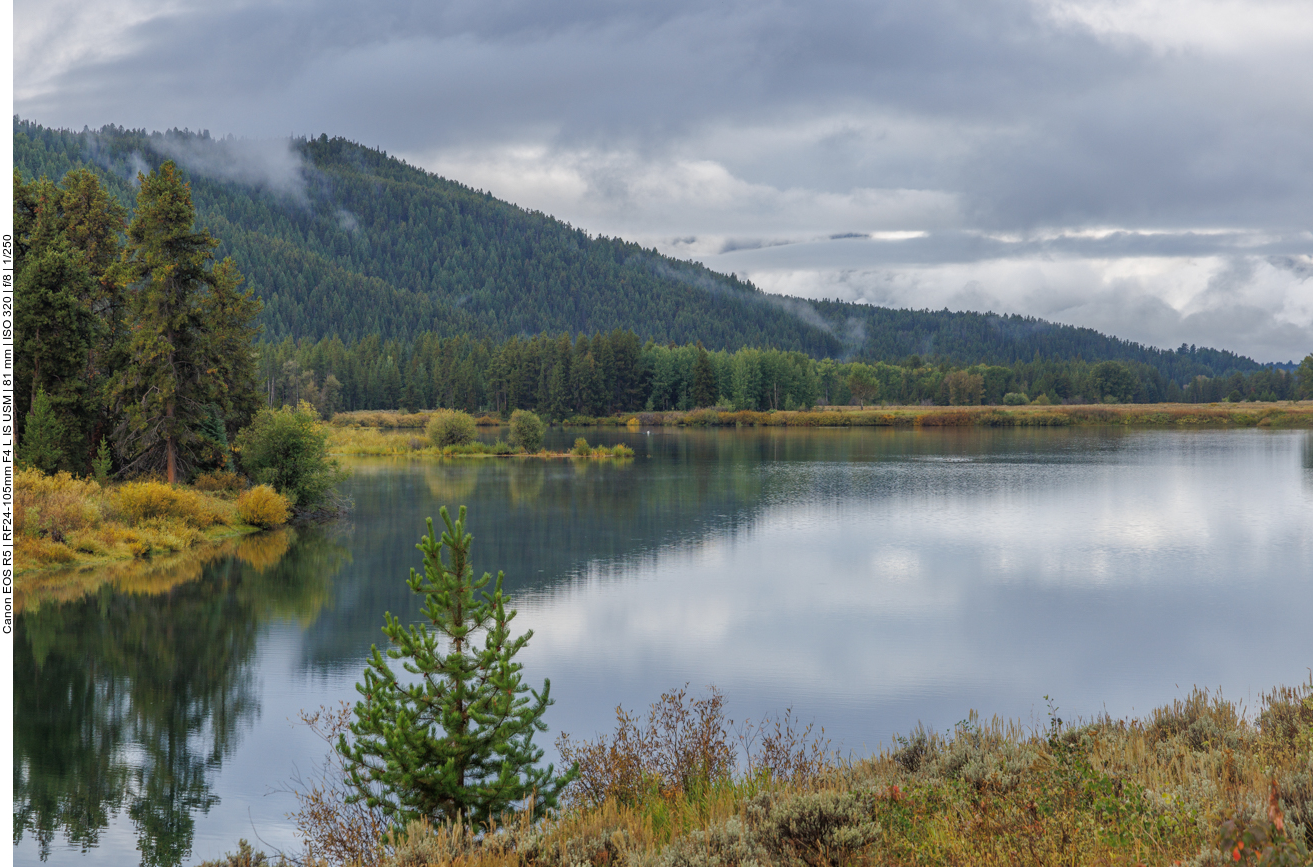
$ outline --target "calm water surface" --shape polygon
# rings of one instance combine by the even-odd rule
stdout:
[[[299,711],[354,698],[354,686],[386,612],[417,610],[403,579],[420,560],[413,546],[440,505],[468,504],[477,570],[503,570],[520,612],[517,625],[536,631],[524,657],[530,682],[552,679],[549,746],[559,730],[584,738],[612,728],[616,704],[642,709],[669,687],[718,685],[736,718],[792,709],[848,753],[865,754],[918,723],[946,730],[972,710],[1035,722],[1046,715],[1045,694],[1069,717],[1145,712],[1199,684],[1249,703],[1272,685],[1306,680],[1313,657],[1313,437],[1303,431],[864,431],[586,432],[591,438],[634,445],[633,461],[352,460],[355,513],[339,526],[264,535],[170,562],[70,575],[57,594],[18,600],[23,607],[15,636],[15,823],[24,829],[14,851],[18,864],[192,864],[234,848],[239,836],[293,850],[297,844],[285,815],[297,802],[279,787],[323,758],[326,746],[295,720]]]

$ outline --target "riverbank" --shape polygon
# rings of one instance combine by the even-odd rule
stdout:
[[[679,783],[652,776],[636,791],[632,767],[658,767],[662,756],[636,753],[633,741],[603,739],[575,753],[584,769],[572,802],[557,817],[535,822],[523,816],[482,837],[463,827],[414,823],[399,846],[361,847],[360,824],[336,826],[359,813],[320,799],[302,828],[314,844],[342,843],[333,859],[306,858],[305,864],[355,863],[388,867],[458,864],[473,867],[520,865],[631,865],[635,867],[975,864],[1152,865],[1309,864],[1313,838],[1313,687],[1313,682],[1264,694],[1252,717],[1221,697],[1197,690],[1140,718],[1070,724],[1054,716],[1038,729],[970,715],[947,734],[914,730],[869,760],[814,762],[820,744],[791,726],[763,730],[774,751],[758,751],[757,772]],[[716,748],[699,725],[681,741],[646,748],[694,758]],[[711,741],[732,742],[734,734],[721,718]],[[220,860],[206,867],[225,867],[246,861]]]
[[[763,412],[717,408],[682,411],[623,413],[611,416],[573,416],[557,424],[564,427],[600,426],[637,428],[672,427],[1049,427],[1111,425],[1153,427],[1313,428],[1313,401],[1260,403],[1166,404],[997,405],[964,407],[936,406],[822,407],[809,410]],[[398,451],[357,453],[402,453],[402,444],[413,438],[421,451],[423,431],[431,414],[375,411],[337,414],[332,422],[333,441],[367,443],[370,430],[382,435],[375,442],[387,444]],[[501,426],[500,419],[486,415],[476,419],[476,424],[484,428]]]
[[[611,446],[590,445],[582,438],[576,441],[575,447],[569,451],[546,451],[527,452],[500,440],[493,443],[474,442],[463,445],[436,446],[423,436],[422,425],[416,428],[399,426],[386,427],[341,426],[335,424],[328,429],[327,452],[335,456],[408,456],[434,458],[540,458],[552,459],[573,458],[628,458],[633,456],[633,450],[622,444]],[[425,414],[414,414],[420,418],[426,418]],[[407,417],[398,415],[400,420]]]
[[[67,567],[89,567],[180,552],[193,547],[245,535],[285,523],[290,513],[285,500],[267,488],[245,489],[244,484],[233,474],[216,474],[191,487],[148,480],[104,485],[92,479],[77,478],[66,472],[49,475],[28,468],[15,473],[15,574],[18,585],[31,584],[42,571]]]

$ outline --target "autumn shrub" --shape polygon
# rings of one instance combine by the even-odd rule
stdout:
[[[192,483],[192,487],[202,492],[236,494],[245,489],[247,483],[243,477],[234,472],[216,470],[211,472],[198,474]]]
[[[136,524],[152,518],[177,518],[196,528],[203,529],[213,526],[230,523],[227,515],[219,507],[218,503],[199,492],[153,480],[124,483],[114,491],[112,501],[117,512],[130,523]]]
[[[580,437],[575,440],[571,453],[575,456],[580,457],[589,457],[592,453],[592,449],[585,438]]]
[[[77,479],[67,472],[48,475],[35,468],[17,469],[14,474],[14,511],[15,529],[18,535],[40,535],[47,536],[57,542],[72,533],[97,523],[101,520],[102,488],[95,480]]]
[[[245,491],[237,498],[236,505],[237,515],[242,522],[256,527],[269,528],[284,525],[291,516],[291,507],[287,499],[279,494],[269,485],[259,485]]]
[[[665,692],[649,709],[646,722],[617,706],[615,733],[576,744],[566,732],[557,739],[557,747],[564,761],[576,763],[581,773],[565,794],[571,802],[598,804],[610,799],[623,804],[635,804],[653,796],[704,790],[709,786],[731,782],[742,756],[748,779],[804,784],[836,762],[822,731],[814,737],[812,726],[800,726],[789,711],[782,717],[768,717],[736,726],[725,716],[723,695],[712,686],[704,699],[689,696],[686,687]]]
[[[290,790],[298,801],[299,809],[289,815],[296,825],[298,835],[304,840],[309,859],[321,859],[333,865],[353,864],[359,867],[376,867],[385,855],[392,824],[380,807],[371,807],[361,799],[347,803],[352,791],[347,782],[347,773],[341,754],[332,747],[349,729],[354,713],[350,705],[343,701],[337,708],[323,707],[314,712],[301,711],[301,722],[330,746],[325,760],[313,770],[308,778],[298,775],[291,781]],[[425,864],[423,860],[413,860],[408,865]]]
[[[433,445],[439,448],[455,445],[464,445],[474,441],[476,434],[476,426],[473,417],[466,413],[457,410],[441,409],[431,415],[425,429],[426,436]]]

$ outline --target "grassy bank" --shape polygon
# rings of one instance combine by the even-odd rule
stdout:
[[[85,566],[145,558],[182,551],[196,545],[284,524],[289,514],[286,501],[266,487],[248,488],[236,476],[222,473],[200,478],[196,486],[171,485],[151,480],[104,485],[92,479],[77,478],[65,472],[49,476],[31,468],[15,472],[15,570],[20,584],[34,580],[32,573],[56,567]]]
[[[623,444],[610,447],[585,445],[566,452],[539,451],[530,453],[499,440],[494,443],[473,442],[463,445],[436,446],[423,436],[422,426],[416,428],[396,426],[370,427],[334,424],[330,429],[328,440],[328,453],[340,456],[388,456],[405,455],[419,457],[442,458],[532,457],[539,458],[624,458],[633,456],[633,450]],[[421,419],[425,414],[414,414]]]
[[[563,420],[562,426],[656,427],[673,426],[735,427],[740,426],[835,427],[1034,427],[1112,425],[1154,427],[1313,428],[1313,401],[1265,403],[1041,405],[953,407],[933,406],[827,407],[809,410],[760,412],[725,409],[629,413],[601,417],[576,416]],[[337,414],[333,419],[334,442],[357,448],[390,448],[396,451],[350,453],[402,454],[405,445],[414,439],[415,450],[422,450],[423,430],[431,414],[376,411]],[[476,420],[480,427],[495,427],[502,424],[497,418],[485,415]]]
[[[266,532],[237,535],[146,558],[124,559],[29,572],[16,582],[14,597],[16,614],[36,610],[45,605],[57,605],[80,600],[107,585],[117,592],[156,596],[198,579],[207,565],[231,557],[257,570],[265,570],[274,565],[285,555],[296,536],[292,528],[285,527]]]
[[[553,817],[537,821],[523,815],[481,837],[458,825],[412,824],[400,843],[382,841],[366,813],[334,800],[343,790],[319,789],[297,818],[314,851],[305,864],[506,867],[510,865],[633,865],[637,867],[773,867],[777,865],[1135,865],[1310,864],[1313,845],[1313,681],[1293,689],[1279,688],[1264,696],[1251,716],[1229,701],[1198,690],[1139,719],[1097,721],[1073,725],[1055,718],[1038,730],[972,715],[944,735],[916,730],[873,758],[856,761],[814,761],[819,745],[790,727],[761,729],[752,770],[700,777],[689,768],[723,766],[702,759],[728,747],[735,734],[720,716],[713,726],[685,725],[680,737],[662,739],[657,705],[655,730],[636,729],[574,749],[584,773],[575,785],[573,803]]]

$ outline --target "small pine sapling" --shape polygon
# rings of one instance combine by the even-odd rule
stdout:
[[[107,439],[102,439],[92,462],[93,475],[97,482],[103,485],[107,482],[112,471],[112,458]]]
[[[398,827],[423,816],[431,821],[467,821],[483,825],[518,803],[534,812],[555,807],[561,790],[575,778],[574,769],[557,776],[552,765],[536,768],[544,753],[532,743],[533,733],[547,729],[542,717],[550,703],[548,680],[540,693],[524,686],[515,656],[526,645],[533,631],[512,638],[509,626],[516,612],[508,607],[499,572],[491,594],[484,590],[492,580],[488,572],[476,580],[470,560],[471,535],[465,532],[466,508],[453,523],[445,506],[440,513],[446,529],[438,540],[431,517],[418,548],[423,554],[423,574],[412,569],[407,583],[413,592],[424,596],[423,623],[407,626],[387,612],[383,629],[391,645],[385,654],[416,676],[403,684],[375,645],[361,685],[350,740],[343,734],[337,742],[353,792],[347,801],[381,809]]]

